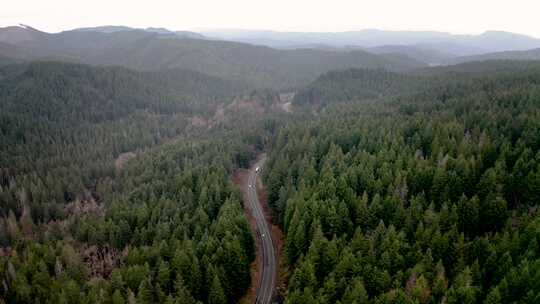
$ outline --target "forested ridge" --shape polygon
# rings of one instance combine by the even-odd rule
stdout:
[[[518,81],[529,75],[535,75],[540,69],[540,64],[536,61],[517,61],[501,60],[497,61],[474,62],[450,66],[443,66],[434,68],[418,69],[405,73],[397,73],[382,69],[361,69],[355,68],[344,70],[331,71],[321,75],[309,85],[299,90],[295,96],[294,101],[297,105],[320,106],[338,102],[357,102],[362,100],[379,99],[385,97],[398,96],[403,97],[417,94],[420,95],[431,94],[435,91],[447,90],[451,94],[462,93],[461,88],[474,81],[481,81],[487,77],[496,77],[501,78],[505,75],[508,80]],[[516,73],[520,73],[517,79]]]
[[[322,109],[319,116],[307,122],[290,123],[281,129],[271,145],[265,177],[274,218],[282,227],[286,236],[285,257],[291,268],[286,303],[539,303],[540,290],[537,282],[540,274],[539,225],[537,206],[540,198],[540,74],[537,68],[509,72],[458,77],[453,73],[437,76],[430,85],[415,93],[367,100],[349,98],[347,103],[333,103]],[[351,71],[336,74],[347,81],[334,81],[341,86],[348,86],[359,78]],[[328,101],[332,100],[332,90],[323,87]],[[342,91],[337,89],[337,99],[341,99]],[[378,72],[375,79],[386,73]]]
[[[98,65],[120,65],[134,69],[147,70],[157,70],[175,68],[187,69],[239,82],[252,88],[269,88],[292,89],[303,86],[314,80],[319,74],[332,70],[352,67],[365,68],[383,68],[400,71],[426,67],[424,63],[400,54],[375,54],[360,50],[337,51],[333,50],[307,49],[280,50],[258,45],[208,39],[183,38],[173,35],[141,30],[121,30],[108,33],[97,31],[86,31],[74,30],[51,34],[27,27],[0,28],[0,56],[30,61],[41,60],[59,60]]]
[[[328,72],[318,77],[318,79],[305,88],[299,91],[294,98],[294,102],[299,105],[317,105],[324,106],[330,103],[375,99],[389,95],[402,94],[415,88],[414,83],[418,86],[419,78],[403,74],[399,74],[380,69],[375,70],[363,69],[348,69]]]
[[[61,217],[61,205],[72,200],[85,189],[96,189],[98,178],[115,175],[114,161],[121,153],[132,152],[156,145],[183,133],[190,123],[190,118],[196,115],[205,116],[212,115],[219,103],[230,102],[235,91],[234,87],[224,81],[190,71],[136,72],[121,68],[97,68],[74,64],[47,62],[9,66],[0,70],[0,144],[0,191],[1,211],[4,216],[11,210],[21,211],[17,197],[24,196],[24,204],[32,210],[32,215],[36,221],[46,221]]]
[[[191,70],[175,69],[132,70],[125,67],[101,67],[62,62],[24,62],[8,59],[0,69],[0,303],[237,303],[251,286],[250,265],[255,257],[255,242],[243,209],[241,193],[230,179],[235,169],[247,167],[264,150],[269,156],[262,173],[272,218],[284,231],[285,303],[540,303],[540,222],[537,208],[540,197],[540,65],[535,62],[495,61],[425,69],[405,73],[378,69],[351,69],[327,72],[297,92],[287,111],[278,90],[254,90],[233,75],[223,79]],[[351,66],[340,58],[338,67]],[[139,43],[139,33],[129,34]]]
[[[271,92],[253,92],[245,97],[257,104],[244,103],[245,110],[233,104],[243,90],[230,82],[196,72],[179,70],[141,72],[118,67],[96,67],[62,62],[39,62],[4,66],[0,71],[0,132],[1,136],[0,191],[1,212],[0,223],[0,299],[7,303],[161,303],[235,303],[250,285],[250,264],[254,258],[254,242],[242,206],[241,195],[231,181],[233,170],[247,165],[273,134],[280,119],[270,111],[275,95]],[[120,166],[116,163],[122,154],[131,154]],[[256,108],[260,115],[253,118],[250,108]],[[238,119],[244,121],[241,129],[235,124]],[[201,122],[216,120],[211,126]]]

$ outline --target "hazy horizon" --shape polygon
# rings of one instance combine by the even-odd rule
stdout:
[[[21,23],[7,24],[0,24],[0,28],[11,27],[9,26],[30,27],[46,33],[59,33],[65,31],[88,28],[111,27],[126,27],[136,29],[160,28],[172,31],[187,31],[199,33],[238,32],[264,32],[287,33],[342,33],[353,32],[370,31],[403,32],[424,32],[445,33],[453,35],[471,35],[469,36],[480,35],[489,32],[505,32],[528,36],[533,38],[540,39],[540,35],[538,36],[531,35],[524,33],[506,30],[488,29],[478,32],[453,32],[435,29],[431,30],[427,29],[423,30],[405,29],[398,29],[368,28],[348,29],[333,31],[288,30],[284,30],[263,28],[236,28],[232,27],[214,28],[209,27],[207,28],[202,27],[192,28],[172,28],[158,25],[138,26],[133,26],[125,24],[99,24],[61,29],[63,30],[52,31],[46,30],[32,24],[20,22]]]
[[[150,3],[133,3],[123,0],[114,2],[99,0],[90,3],[79,1],[56,0],[45,3],[35,3],[24,1],[5,3],[0,16],[0,27],[25,24],[40,30],[53,33],[77,28],[113,25],[118,25],[138,28],[161,27],[173,30],[205,31],[228,30],[253,30],[285,32],[342,32],[372,29],[395,31],[432,31],[476,35],[488,31],[501,31],[517,33],[540,38],[540,22],[535,15],[540,9],[540,3],[528,0],[518,0],[511,3],[481,0],[473,2],[460,0],[449,3],[421,0],[415,0],[404,3],[394,3],[389,0],[383,0],[374,2],[342,0],[325,3],[302,0],[291,3],[281,0],[264,3],[242,0],[235,0],[225,3],[202,0],[195,3],[175,3],[171,1],[157,0]]]

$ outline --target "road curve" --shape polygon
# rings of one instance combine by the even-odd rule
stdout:
[[[276,264],[276,255],[269,227],[263,212],[257,193],[257,184],[258,176],[261,170],[256,168],[262,168],[266,157],[263,157],[250,169],[249,174],[247,187],[249,204],[252,214],[256,222],[257,231],[256,232],[256,237],[260,240],[261,248],[260,248],[262,256],[260,284],[258,287],[255,303],[258,304],[269,304],[272,300],[276,278],[276,273],[277,269]]]

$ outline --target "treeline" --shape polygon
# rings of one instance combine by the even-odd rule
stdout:
[[[194,116],[211,117],[219,104],[230,102],[239,89],[225,81],[195,72],[176,70],[156,72],[138,72],[118,67],[97,68],[83,65],[52,62],[45,62],[6,66],[0,70],[0,215],[6,217],[10,209],[19,218],[25,206],[30,208],[34,222],[44,222],[65,217],[64,204],[73,201],[83,192],[96,192],[101,178],[115,176],[115,159],[123,153],[139,151],[164,142],[190,129],[191,120]]]
[[[353,101],[363,99],[375,99],[398,93],[402,94],[407,90],[412,90],[412,84],[416,82],[418,77],[400,74],[381,69],[350,69],[341,71],[331,71],[322,75],[315,81],[305,88],[301,90],[295,95],[294,102],[298,105],[314,105],[325,106],[331,103]]]
[[[32,38],[20,43],[10,41],[8,43],[0,41],[0,57],[27,60],[35,60],[52,59],[77,62],[95,65],[117,65],[140,70],[160,70],[172,68],[180,68],[235,81],[252,88],[269,88],[285,90],[292,90],[305,85],[317,78],[320,74],[332,70],[354,67],[361,68],[383,68],[400,71],[426,67],[425,63],[397,54],[375,54],[360,50],[339,51],[314,49],[302,49],[280,50],[256,45],[210,39],[200,39],[182,38],[139,30],[130,30],[107,33],[92,31],[69,31],[53,34],[49,34],[30,29],[20,29],[20,34]],[[0,59],[0,65],[5,60]]]
[[[539,61],[488,61],[484,62],[474,62],[452,66],[445,66],[413,70],[407,73],[396,73],[381,69],[354,69],[331,71],[321,75],[318,79],[298,92],[294,99],[294,103],[299,106],[317,106],[321,107],[338,102],[354,102],[362,100],[378,99],[398,96],[402,97],[418,94],[433,94],[433,90],[446,90],[451,94],[458,93],[462,94],[469,88],[474,88],[473,82],[482,81],[487,77],[502,78],[506,75],[507,81],[519,81],[524,77],[526,82],[530,74],[533,79],[540,69]],[[515,78],[516,74],[520,74],[519,79]]]
[[[510,73],[471,75],[458,79],[454,73],[434,75],[430,86],[416,93],[368,101],[332,104],[323,109],[320,116],[309,121],[290,123],[282,129],[272,143],[264,175],[274,219],[281,225],[286,236],[285,254],[292,271],[288,284],[287,303],[536,303],[540,300],[540,288],[537,283],[540,273],[539,220],[537,206],[540,201],[540,73],[535,68]]]

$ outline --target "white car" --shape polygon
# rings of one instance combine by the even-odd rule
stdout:
[[[260,167],[256,167],[255,172],[259,173],[258,172],[260,171]]]

